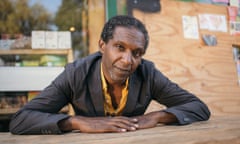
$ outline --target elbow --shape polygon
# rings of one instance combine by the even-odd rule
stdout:
[[[201,110],[200,109],[201,113],[200,111],[201,115],[198,116],[200,116],[199,119],[201,121],[206,121],[210,119],[211,113],[208,107],[205,103],[202,103]]]
[[[206,105],[205,116],[205,120],[209,120],[209,119],[211,115],[211,113],[208,107]]]
[[[19,126],[16,121],[15,118],[12,118],[9,125],[9,129],[10,133],[15,134],[20,134],[21,132],[18,127],[19,127]]]
[[[20,131],[17,131],[17,128],[13,127],[10,127],[9,129],[10,133],[16,135],[20,135]]]
[[[24,121],[19,118],[21,114],[21,112],[17,112],[17,113],[13,115],[10,121],[9,126],[9,132],[13,134],[18,135],[23,134],[24,128],[23,129],[21,122]]]
[[[16,134],[16,135],[21,133],[22,132],[18,130],[18,126],[16,125],[14,120],[11,120],[10,124],[9,125],[9,129],[10,133],[15,134]]]

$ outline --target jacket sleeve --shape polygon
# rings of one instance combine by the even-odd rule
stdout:
[[[175,83],[170,80],[166,77],[159,71],[157,69],[153,68],[152,75],[152,85],[151,90],[153,95],[153,99],[166,106],[167,108],[163,111],[174,114],[177,118],[178,120],[178,124],[182,125],[189,124],[193,122],[200,121],[208,120],[210,116],[210,112],[206,104],[193,94],[182,88]]]
[[[65,70],[47,87],[37,96],[29,102],[23,107],[15,114],[13,116],[10,122],[10,126],[9,126],[11,134],[58,134],[62,133],[58,126],[58,122],[63,119],[65,119],[69,117],[69,115],[63,114],[58,113],[65,105],[69,103],[69,98],[71,93],[66,74],[66,70]]]

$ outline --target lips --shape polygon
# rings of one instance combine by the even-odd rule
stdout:
[[[115,65],[115,68],[116,72],[117,72],[124,75],[129,75],[130,73],[130,69],[123,68],[117,67]]]

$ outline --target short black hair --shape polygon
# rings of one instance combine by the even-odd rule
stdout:
[[[149,38],[148,33],[143,23],[139,20],[131,16],[125,15],[117,15],[108,20],[108,21],[104,26],[101,35],[101,39],[106,43],[108,43],[109,40],[113,38],[113,33],[116,27],[119,26],[130,28],[133,27],[142,32],[144,36],[145,39],[145,43],[144,48],[146,51],[149,42]]]

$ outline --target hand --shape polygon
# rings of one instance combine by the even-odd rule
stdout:
[[[147,114],[141,116],[133,117],[134,118],[138,120],[138,127],[139,129],[143,129],[155,127],[160,123],[165,124],[170,123],[178,121],[177,120],[176,116],[170,113],[168,113],[161,111],[157,111],[155,112],[151,112]]]
[[[88,117],[78,116],[74,116],[60,123],[59,124],[60,129],[65,130],[80,130],[81,132],[92,133],[112,132],[120,132],[133,131],[137,129],[138,128],[137,121],[138,123],[137,119],[133,118],[124,117],[120,116],[114,117],[93,117],[95,118]]]
[[[159,119],[158,115],[159,115],[158,113],[160,112],[153,112],[143,115],[135,117],[132,118],[136,118],[138,121],[138,125],[139,127],[137,128],[141,129],[144,129],[154,127],[159,123]]]

